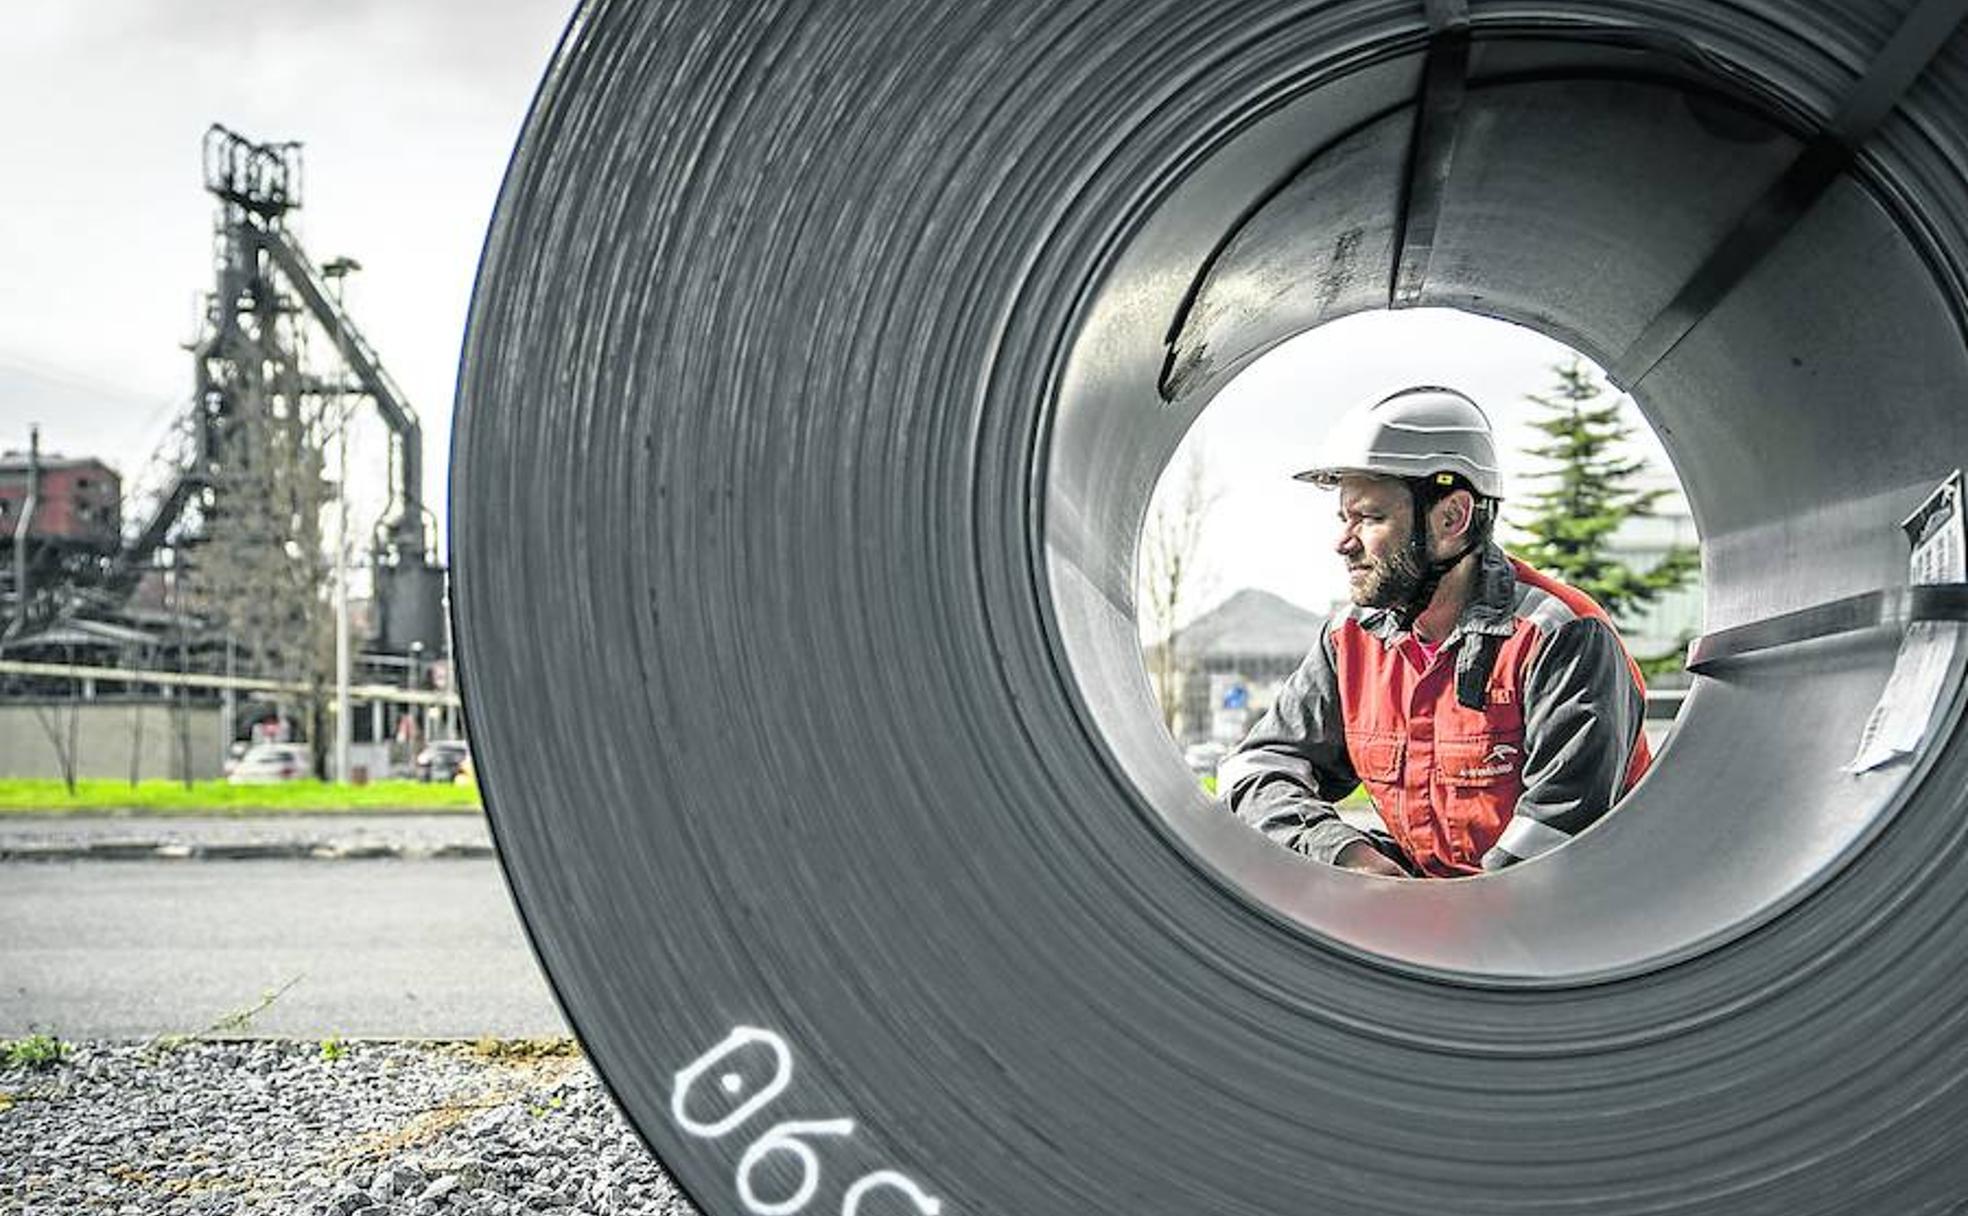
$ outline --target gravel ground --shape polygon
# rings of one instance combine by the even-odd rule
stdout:
[[[73,1045],[66,1060],[46,1069],[0,1065],[0,1213],[47,1213],[360,1216],[635,1214],[692,1216],[693,1211],[622,1119],[584,1060],[564,1041],[485,1041],[475,1045],[388,1042],[318,1043],[283,1040],[92,1042]]]

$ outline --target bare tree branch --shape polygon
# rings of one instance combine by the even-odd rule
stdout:
[[[1174,736],[1178,724],[1181,667],[1180,628],[1185,616],[1205,594],[1212,577],[1203,560],[1203,543],[1209,515],[1221,495],[1209,479],[1206,454],[1201,445],[1190,445],[1159,485],[1143,530],[1137,576],[1137,602],[1150,634],[1158,640],[1149,647],[1151,674],[1166,729]]]

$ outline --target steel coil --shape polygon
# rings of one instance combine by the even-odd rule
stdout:
[[[1153,710],[1134,630],[1130,569],[1153,479],[1216,387],[1283,337],[1364,307],[1448,304],[1537,326],[1609,365],[1662,431],[1701,524],[1712,631],[1907,582],[1902,515],[1967,453],[1968,43],[1953,33],[1964,4],[1875,0],[1221,0],[879,0],[849,5],[593,2],[578,11],[520,140],[485,249],[461,371],[451,478],[455,622],[481,781],[511,888],[553,987],[609,1088],[703,1211],[1551,1214],[1947,1213],[1968,1210],[1967,762],[1958,656],[1917,756],[1864,775],[1841,771],[1894,665],[1896,637],[1879,630],[1756,654],[1698,681],[1662,761],[1619,811],[1565,850],[1494,877],[1434,884],[1378,880],[1302,864],[1232,822],[1193,788]]]

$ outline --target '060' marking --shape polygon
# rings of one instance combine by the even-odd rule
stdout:
[[[759,1028],[742,1026],[675,1074],[670,1111],[677,1125],[694,1136],[715,1139],[731,1133],[784,1093],[792,1081],[792,1052],[781,1036]],[[791,1216],[811,1202],[820,1184],[820,1159],[810,1140],[821,1137],[848,1138],[856,1128],[852,1118],[790,1120],[773,1124],[746,1148],[738,1163],[735,1180],[738,1197],[756,1216]],[[924,1216],[939,1216],[943,1204],[906,1175],[884,1168],[857,1179],[844,1193],[839,1216],[857,1216],[862,1203],[875,1190],[885,1188],[899,1192]],[[783,1199],[762,1199],[754,1188],[753,1173],[773,1153],[790,1153],[800,1164],[800,1184]],[[737,1104],[716,1118],[700,1119],[690,1112],[691,1092],[707,1074],[723,1065],[716,1078],[717,1091]],[[770,1059],[771,1075],[762,1087],[751,1083],[739,1059],[750,1047]]]

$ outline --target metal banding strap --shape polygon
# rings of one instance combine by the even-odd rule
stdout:
[[[1749,209],[1729,234],[1609,369],[1614,382],[1629,390],[1640,382],[1774,249],[1837,177],[1850,165],[1858,149],[1945,44],[1968,13],[1968,0],[1922,0],[1888,41],[1825,130],[1809,143],[1784,173]]]
[[[1389,308],[1417,305],[1425,285],[1460,123],[1470,52],[1470,22],[1467,0],[1423,0],[1429,34],[1399,208],[1395,216],[1387,286]],[[1221,258],[1251,219],[1271,203],[1270,195],[1258,200],[1230,225],[1191,278],[1167,330],[1162,367],[1155,383],[1161,401],[1171,404],[1189,393],[1198,381],[1197,353],[1203,338],[1191,333],[1194,311]]]
[[[1427,0],[1426,9],[1432,34],[1424,65],[1421,95],[1416,106],[1416,122],[1396,237],[1396,251],[1389,286],[1389,306],[1396,308],[1418,304],[1424,289],[1453,159],[1466,87],[1470,50],[1469,16],[1466,0]]]
[[[1425,283],[1454,150],[1469,61],[1470,23],[1467,0],[1423,0],[1429,35],[1399,211],[1394,220],[1393,247],[1388,268],[1388,303],[1390,308],[1416,304]],[[1190,329],[1193,311],[1222,254],[1270,199],[1259,199],[1227,229],[1192,278],[1170,322],[1156,391],[1165,404],[1187,395],[1196,381]]]
[[[1902,627],[1917,622],[1968,621],[1968,583],[1914,585],[1867,592],[1706,635],[1690,644],[1687,670],[1703,675],[1727,661],[1757,652],[1846,633],[1889,627]]]

